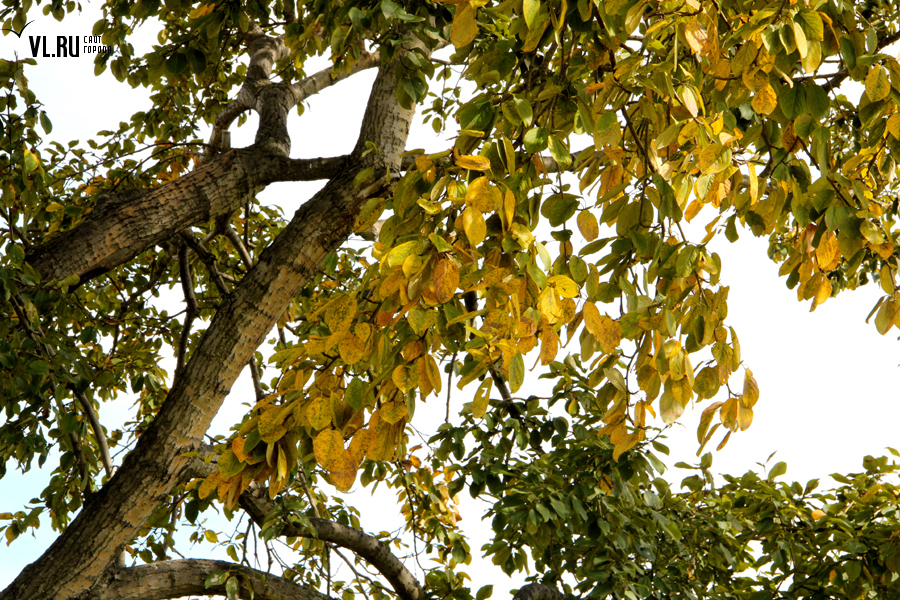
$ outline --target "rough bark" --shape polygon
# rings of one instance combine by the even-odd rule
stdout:
[[[181,482],[191,460],[183,455],[200,447],[201,439],[243,367],[325,257],[348,237],[359,210],[367,198],[382,189],[383,185],[371,185],[363,190],[353,185],[354,174],[372,165],[376,154],[362,155],[367,141],[374,143],[386,167],[396,173],[414,111],[401,108],[393,95],[397,83],[392,64],[381,69],[372,90],[363,121],[360,136],[347,168],[300,208],[283,232],[261,255],[258,262],[223,303],[149,429],[142,436],[117,473],[97,494],[90,498],[68,528],[36,562],[28,566],[0,596],[0,600],[63,600],[89,596],[93,587],[114,569],[115,557],[135,535],[157,505],[166,498],[173,486]],[[191,189],[180,190],[181,197],[191,197]],[[248,156],[243,151],[225,156]]]
[[[252,148],[228,151],[184,176],[156,189],[114,197],[76,227],[33,249],[26,255],[26,259],[45,281],[59,281],[76,274],[83,282],[119,266],[153,245],[168,239],[188,227],[232,212],[248,202],[267,185],[275,181],[292,181],[330,178],[342,169],[347,157],[291,160],[285,157],[269,155]]]
[[[218,594],[224,596],[226,592],[225,583],[205,588],[205,580],[214,573],[224,571],[233,574],[240,583],[239,594],[240,598],[252,598],[248,584],[252,587],[254,600],[330,600],[330,597],[310,588],[293,583],[281,577],[229,562],[200,559],[187,559],[155,563],[119,570],[112,579],[94,594],[95,600],[163,600],[198,595]]]
[[[397,557],[383,544],[377,539],[351,527],[345,526],[322,518],[309,518],[318,539],[352,551],[377,569],[388,581],[401,600],[423,600],[423,591],[420,584]],[[274,510],[275,506],[263,488],[254,485],[240,497],[240,505],[255,522],[261,526],[267,516]],[[311,537],[309,531],[289,525],[280,534],[290,537]]]

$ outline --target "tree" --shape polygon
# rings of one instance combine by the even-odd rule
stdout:
[[[890,2],[619,1],[395,2],[158,3],[108,2],[94,31],[113,51],[97,56],[97,71],[152,90],[155,107],[84,145],[40,144],[51,123],[27,85],[30,60],[3,61],[3,231],[0,401],[7,418],[0,431],[2,461],[26,469],[57,451],[60,461],[34,510],[4,514],[9,543],[44,516],[61,533],[55,543],[0,595],[0,599],[167,598],[209,592],[265,598],[322,597],[320,574],[339,547],[372,565],[402,600],[473,597],[455,568],[470,555],[452,500],[461,491],[492,499],[494,541],[485,551],[507,573],[532,565],[535,579],[516,598],[555,599],[564,594],[610,597],[823,598],[897,595],[896,489],[883,477],[897,468],[886,459],[866,458],[866,473],[844,478],[837,492],[815,495],[815,485],[775,484],[779,464],[764,479],[750,473],[715,490],[707,453],[681,494],[657,476],[663,445],[647,433],[677,420],[692,401],[705,401],[697,454],[723,428],[719,446],[751,424],[760,388],[748,369],[738,393],[728,383],[743,364],[736,331],[726,325],[728,288],[718,283],[724,264],[705,245],[716,234],[736,239],[740,227],[770,238],[770,255],[812,310],[840,291],[878,280],[886,295],[872,313],[882,335],[898,322],[895,153],[900,143],[900,64],[883,50],[900,37]],[[175,528],[191,528],[212,505],[249,517],[267,539],[283,535],[304,557],[280,577],[235,563],[172,558]],[[367,69],[377,69],[355,149],[348,156],[292,160],[287,122],[307,97]],[[345,491],[384,480],[400,491],[409,529],[438,563],[418,582],[384,543],[360,530],[357,512],[321,484]],[[424,463],[408,445],[409,424],[424,397],[476,386],[471,403],[447,397],[447,423],[436,433]],[[206,442],[204,435],[235,380],[246,367],[252,374],[258,399],[229,437]],[[287,222],[255,196],[275,181],[328,180]],[[408,125],[419,106],[439,133],[452,118],[461,128],[449,148],[407,152]],[[130,431],[107,431],[101,423],[103,403],[129,389],[140,397]],[[228,128],[250,110],[259,114],[256,142],[248,148],[230,148]],[[523,396],[527,354],[554,383],[551,397]],[[353,583],[327,582],[326,593],[385,595],[384,587],[361,576]],[[159,46],[135,57],[128,38],[136,28],[159,26]],[[173,316],[151,299],[165,286],[182,289],[185,309]],[[32,5],[9,3],[3,27],[22,31]],[[681,224],[715,212],[702,240],[688,239]],[[865,82],[858,106],[838,91],[845,80]],[[308,75],[303,65],[316,54],[331,55],[332,67]],[[258,348],[274,330],[277,349],[266,367]],[[374,241],[370,253],[344,244],[355,231]],[[108,447],[135,442],[117,469]],[[157,366],[166,351],[179,359],[171,378]],[[197,118],[213,125],[208,143],[197,140]],[[54,2],[44,9],[61,19],[76,7]],[[460,70],[476,91],[450,81]],[[578,347],[563,357],[561,337]]]

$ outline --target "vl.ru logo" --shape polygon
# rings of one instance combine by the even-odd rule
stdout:
[[[42,58],[79,57],[83,49],[85,54],[107,53],[112,52],[112,48],[101,44],[101,36],[70,36],[60,35],[56,36],[55,47],[48,45],[48,36],[33,36],[29,35],[29,42],[32,58],[37,58],[40,50]]]

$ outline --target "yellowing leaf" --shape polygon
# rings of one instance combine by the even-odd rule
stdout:
[[[703,174],[714,174],[723,171],[732,164],[732,153],[730,148],[719,143],[711,143],[704,148],[700,153],[699,160],[699,166]]]
[[[339,431],[328,429],[319,433],[313,441],[313,448],[315,457],[318,464],[329,470],[340,460],[344,453],[343,438]]]
[[[459,284],[459,270],[455,263],[449,258],[442,258],[436,265],[433,272],[435,292],[440,303],[446,303],[451,300]]]
[[[342,360],[349,365],[356,364],[364,357],[366,347],[364,342],[355,335],[347,331],[342,337],[338,345],[339,352]]]
[[[486,377],[479,386],[475,394],[472,406],[472,414],[475,419],[480,419],[484,417],[487,409],[493,382],[492,377]]]
[[[367,453],[369,436],[371,429],[365,428],[357,431],[352,438],[348,449],[356,464],[359,465]]]
[[[546,366],[554,360],[558,352],[559,346],[559,338],[556,332],[552,328],[546,327],[540,337],[541,343],[541,347],[539,355],[542,365]]]
[[[357,463],[349,450],[345,450],[333,464],[329,468],[329,473],[335,488],[342,492],[348,492],[355,481],[357,472]]]
[[[601,316],[595,305],[591,302],[586,302],[583,309],[583,313],[586,329],[597,339],[602,351],[606,354],[611,354],[618,348],[622,338],[621,325],[616,321],[607,316]]]
[[[890,93],[891,88],[890,79],[884,67],[879,64],[875,64],[870,69],[865,82],[865,87],[866,93],[872,102],[877,102],[886,98]]]
[[[228,479],[241,472],[245,466],[237,457],[233,450],[229,448],[219,456],[218,465],[218,469],[221,474],[223,479]]]
[[[586,241],[591,242],[595,240],[599,235],[599,227],[596,217],[588,210],[580,211],[577,217],[577,224],[579,229]]]
[[[548,278],[548,285],[554,288],[559,295],[563,298],[573,298],[579,296],[579,289],[577,284],[570,278],[564,275],[556,275]]]
[[[244,462],[246,461],[247,455],[244,451],[243,448],[247,438],[238,437],[232,441],[232,450],[239,461]]]
[[[46,211],[52,213],[52,212],[56,212],[64,209],[64,205],[57,203],[49,203],[45,208]]]
[[[408,415],[408,408],[406,403],[402,401],[392,401],[383,405],[379,413],[381,420],[391,425],[395,424]]]
[[[281,406],[267,406],[259,417],[258,427],[260,436],[262,440],[268,443],[272,443],[278,440],[285,433],[286,429],[283,424],[284,420],[284,416],[282,415]]]
[[[310,425],[314,430],[319,430],[331,425],[333,417],[333,413],[330,398],[320,396],[313,399],[307,408],[306,415]]]
[[[470,184],[467,190],[465,198],[466,204],[476,209],[482,213],[488,213],[498,210],[502,201],[502,195],[499,189],[490,183],[488,179],[484,177],[479,177]]]
[[[490,169],[490,160],[481,156],[462,155],[457,158],[456,163],[457,166],[468,170],[475,170],[484,171]]]
[[[523,357],[521,353],[517,353],[510,361],[509,368],[509,377],[508,379],[510,391],[514,393],[520,389],[524,381],[524,375],[525,369]]]
[[[352,323],[357,311],[357,301],[353,296],[347,295],[343,295],[330,305],[326,311],[325,321],[332,333],[336,333],[348,331]]]
[[[777,96],[775,91],[768,82],[765,86],[758,90],[751,101],[752,108],[759,114],[768,115],[777,107]]]
[[[202,5],[190,11],[189,16],[190,19],[196,19],[200,18],[209,14],[213,11],[215,7],[215,3],[211,3]]]
[[[745,373],[743,389],[743,400],[746,406],[753,407],[759,399],[759,388],[757,383],[750,370],[746,368]]]
[[[200,485],[198,491],[198,495],[200,499],[204,499],[212,493],[212,491],[216,490],[222,479],[221,473],[217,471],[207,477]]]
[[[695,18],[691,18],[687,24],[684,31],[685,38],[692,51],[696,54],[702,54],[708,41],[708,35],[703,25]]]
[[[471,207],[467,207],[463,212],[462,217],[464,229],[467,237],[470,243],[473,247],[477,247],[483,242],[486,235],[486,223],[481,213]]]
[[[476,19],[476,11],[469,2],[465,1],[456,5],[456,11],[451,28],[450,37],[452,43],[458,49],[472,42],[475,38],[478,32],[478,25]]]
[[[541,4],[540,0],[524,0],[523,5],[523,14],[527,28],[529,29],[533,29]]]
[[[827,516],[827,513],[826,513],[820,509],[814,509],[811,513],[811,517],[815,520],[819,520]],[[832,571],[832,575],[836,572]]]
[[[418,377],[414,369],[409,368],[405,365],[399,365],[392,371],[392,381],[396,387],[405,393],[418,385]]]

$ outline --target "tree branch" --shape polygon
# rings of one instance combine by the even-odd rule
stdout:
[[[226,595],[226,586],[224,582],[207,588],[204,583],[210,575],[219,572],[228,572],[240,582],[239,598],[262,600],[331,600],[327,596],[311,588],[291,582],[285,578],[237,564],[225,561],[198,559],[186,559],[154,563],[123,569],[116,572],[112,580],[92,597],[98,600],[161,600],[197,595]],[[252,597],[247,585],[252,586]]]
[[[532,583],[521,587],[518,592],[514,595],[512,600],[564,600],[565,596],[555,588],[541,584]]]
[[[366,560],[385,577],[402,600],[420,600],[424,597],[421,585],[396,556],[379,540],[356,529],[324,519],[314,517],[309,519],[315,531],[316,537],[321,540],[352,551]],[[264,488],[252,483],[250,487],[240,498],[240,505],[257,524],[261,526],[265,519],[275,508],[275,504],[269,498]],[[309,531],[288,524],[281,534],[292,537],[312,537]]]

